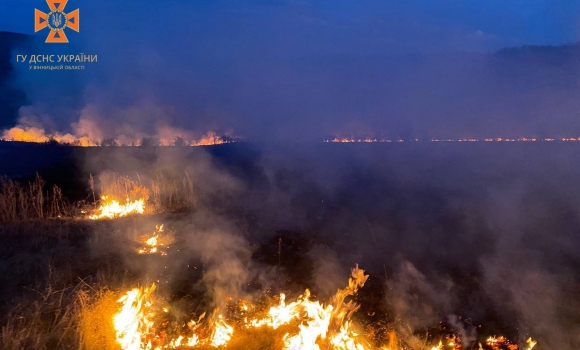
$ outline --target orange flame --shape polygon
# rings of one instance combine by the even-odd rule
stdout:
[[[164,231],[164,224],[156,225],[155,232],[149,236],[144,236],[142,239],[143,247],[137,249],[137,253],[142,254],[156,254],[158,253],[163,256],[167,255],[167,253],[161,249],[166,247],[171,243],[172,239],[169,237],[163,235]]]
[[[116,332],[116,338],[118,342],[124,350],[130,350],[151,349],[150,342],[144,347],[143,341],[150,331],[153,326],[151,304],[151,296],[155,288],[155,283],[149,288],[135,288],[123,295],[118,301],[122,306],[120,312],[114,316],[113,321]]]
[[[142,198],[132,201],[128,198],[126,200],[124,204],[123,204],[118,201],[107,196],[101,196],[101,206],[97,209],[95,214],[89,216],[90,219],[94,220],[106,218],[113,218],[126,216],[132,214],[143,214],[145,210],[145,200]]]
[[[296,327],[296,330],[286,332],[282,337],[284,350],[369,350],[373,349],[388,350],[402,350],[397,344],[395,332],[389,332],[389,345],[374,347],[362,336],[357,333],[350,319],[353,313],[360,307],[352,301],[345,301],[349,296],[353,296],[363,286],[369,276],[356,266],[351,272],[348,285],[345,289],[339,289],[328,305],[310,299],[310,292],[307,290],[293,302],[287,304],[285,294],[280,294],[279,304],[271,307],[263,317],[249,317],[242,320],[240,326],[249,329],[261,327],[276,329],[282,326]],[[167,333],[161,336],[155,332],[155,307],[152,293],[155,289],[155,284],[148,288],[136,288],[129,291],[119,299],[120,309],[113,318],[118,344],[125,350],[138,350],[142,349],[155,350],[189,347],[194,348],[199,346],[219,348],[226,347],[235,336],[235,329],[216,311],[207,325],[210,330],[202,331],[201,321],[205,314],[201,315],[197,321],[188,322],[188,334],[178,334],[169,339]],[[461,341],[455,335],[446,338],[445,343],[440,339],[430,345],[426,344],[422,348],[432,350],[459,349]],[[518,346],[509,342],[504,336],[487,338],[486,344],[494,350],[504,349],[517,350]],[[531,350],[538,343],[529,337],[526,350]],[[239,306],[240,310],[248,311],[248,305],[243,301]],[[169,312],[166,307],[162,311]]]
[[[580,137],[547,138],[540,139],[536,137],[527,137],[512,138],[504,138],[500,137],[479,139],[477,138],[460,138],[456,139],[444,138],[436,138],[423,140],[418,138],[408,139],[398,139],[394,140],[381,138],[382,139],[368,137],[364,138],[340,137],[336,137],[332,139],[327,139],[323,141],[326,143],[388,143],[396,142],[400,143],[407,142],[538,142],[536,141],[551,142],[557,141],[566,142],[573,142],[580,141]]]
[[[220,136],[215,131],[210,131],[198,139],[193,138],[189,132],[171,128],[163,128],[158,135],[147,137],[138,138],[122,136],[115,138],[107,138],[104,140],[93,139],[88,136],[75,135],[67,133],[47,133],[43,128],[28,126],[15,126],[2,132],[1,140],[8,141],[15,141],[37,143],[44,143],[52,141],[62,144],[85,147],[91,147],[103,145],[130,146],[145,145],[143,139],[157,140],[150,145],[161,146],[201,146],[216,145],[235,142],[239,142],[242,138]]]

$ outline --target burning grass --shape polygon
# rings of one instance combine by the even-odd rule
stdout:
[[[478,343],[465,343],[450,330],[444,333],[414,334],[416,338],[421,339],[420,346],[411,345],[390,326],[367,323],[364,314],[358,316],[359,304],[367,301],[359,295],[370,276],[356,266],[352,271],[346,287],[337,291],[326,303],[318,300],[307,290],[301,295],[290,297],[283,293],[271,298],[266,294],[247,300],[230,300],[224,309],[199,308],[199,303],[182,303],[178,294],[171,290],[171,285],[163,282],[142,284],[142,287],[131,288],[127,286],[162,276],[151,276],[147,278],[127,271],[131,267],[107,251],[88,254],[88,246],[77,247],[79,238],[97,240],[84,232],[98,224],[103,236],[98,239],[112,246],[131,238],[123,235],[136,221],[129,218],[112,221],[51,222],[53,229],[41,231],[53,231],[56,224],[66,231],[53,240],[39,241],[28,249],[35,252],[39,246],[53,252],[57,246],[61,251],[31,263],[39,267],[48,264],[51,268],[37,276],[49,275],[48,281],[30,289],[26,296],[11,310],[2,326],[2,349],[9,349],[154,349],[283,349],[426,350],[476,349],[495,350],[533,349],[535,343],[531,339],[520,347],[501,336],[480,339]],[[128,246],[125,254],[132,260],[140,258],[139,266],[147,261],[168,266],[171,259],[182,259],[173,254],[179,250],[167,250],[168,255],[144,254]],[[22,275],[16,282],[20,285],[35,283],[38,277]],[[158,225],[154,234],[164,238],[166,232]],[[70,260],[54,265],[63,256],[68,256]],[[25,230],[37,231],[38,227],[31,227]],[[78,280],[88,272],[90,277]],[[194,280],[187,280],[191,284],[199,283]],[[23,262],[13,261],[23,267]],[[77,262],[73,267],[69,261]]]
[[[88,217],[93,220],[100,219],[110,219],[123,216],[187,208],[191,209],[196,202],[194,188],[190,176],[186,173],[180,182],[160,174],[158,174],[144,183],[138,173],[134,178],[127,176],[123,176],[110,172],[105,172],[99,176],[99,180],[101,197],[98,208]],[[94,183],[91,177],[91,188],[94,197]]]
[[[360,306],[352,300],[347,300],[355,295],[359,288],[363,287],[368,277],[358,266],[353,269],[346,288],[338,290],[328,304],[313,300],[308,289],[293,302],[286,302],[286,295],[280,293],[277,304],[264,309],[259,306],[242,300],[230,303],[226,311],[229,317],[225,317],[216,310],[207,318],[205,313],[186,322],[172,322],[172,309],[155,295],[156,285],[131,289],[118,299],[117,311],[113,317],[117,343],[125,350],[190,348],[195,349],[209,349],[213,348],[234,349],[340,350],[432,350],[473,349],[508,350],[532,350],[538,342],[529,337],[524,347],[520,347],[503,336],[487,338],[485,342],[474,344],[462,344],[462,340],[455,334],[448,334],[439,338],[435,337],[426,337],[420,347],[402,345],[394,331],[389,331],[388,340],[384,345],[369,337],[374,331],[366,333],[351,319]]]
[[[129,177],[119,176],[113,173],[106,172],[99,177],[100,185],[101,198],[99,202],[99,207],[88,217],[93,220],[108,218],[110,219],[135,214],[145,214],[146,204],[149,198],[149,189]]]
[[[146,235],[142,236],[140,240],[143,246],[137,249],[137,253],[142,254],[159,254],[163,256],[167,255],[166,249],[173,241],[173,237],[169,235],[164,232],[164,225],[163,224],[159,225],[156,225],[155,232],[151,235]]]
[[[39,143],[54,143],[64,145],[83,147],[110,146],[143,146],[147,147],[156,146],[206,146],[223,144],[243,141],[243,138],[237,136],[221,135],[214,131],[210,131],[199,137],[195,138],[188,131],[171,128],[166,128],[160,131],[158,135],[149,136],[143,135],[139,137],[120,135],[115,138],[107,137],[99,139],[85,135],[74,134],[59,132],[49,133],[45,129],[37,127],[23,125],[19,125],[2,131],[0,135],[0,140]]]
[[[181,237],[188,232],[176,232],[162,224],[145,229],[134,227],[142,214],[154,212],[161,208],[195,202],[193,185],[187,173],[182,181],[167,181],[162,175],[147,178],[122,176],[112,173],[104,173],[98,178],[98,189],[90,179],[92,191],[104,196],[85,220],[31,221],[17,218],[44,218],[62,215],[65,206],[61,196],[47,196],[44,182],[39,177],[27,187],[6,179],[3,195],[14,193],[5,203],[24,203],[17,211],[27,215],[9,215],[1,228],[6,229],[8,222],[17,222],[20,228],[10,228],[16,233],[9,237],[4,247],[16,247],[30,254],[10,252],[4,271],[16,271],[15,277],[3,277],[2,282],[10,286],[8,294],[18,295],[24,285],[28,293],[16,302],[8,298],[5,302],[6,317],[2,327],[2,349],[43,349],[47,348],[80,349],[216,349],[395,350],[477,349],[494,350],[537,349],[535,341],[530,338],[526,343],[517,344],[501,336],[472,340],[460,337],[453,328],[438,332],[399,331],[392,320],[372,323],[358,312],[361,302],[359,292],[367,282],[369,276],[357,267],[353,269],[347,285],[326,302],[318,300],[307,289],[302,295],[279,293],[273,299],[263,296],[252,301],[230,299],[226,308],[216,309],[202,302],[207,296],[175,292],[165,269],[175,261],[184,261],[183,257],[172,255],[183,248]],[[291,275],[308,283],[303,270],[309,268],[297,248],[295,256],[286,256],[285,260],[292,263],[284,265],[280,256],[282,241],[280,237],[274,249],[278,252],[274,260],[280,275]],[[200,285],[202,277],[183,282],[192,285]],[[30,232],[57,232],[53,235],[33,236]],[[142,206],[121,208],[123,203],[142,203]],[[171,222],[155,217],[148,217],[156,222]],[[191,299],[201,299],[194,308]],[[22,244],[23,236],[33,239]],[[144,273],[144,266],[153,267]],[[372,308],[378,309],[383,306],[376,304]],[[113,206],[112,197],[118,202]]]
[[[65,198],[61,189],[55,184],[50,185],[37,174],[33,181],[19,181],[0,176],[0,222],[11,222],[44,219],[87,218],[93,220],[118,218],[130,215],[135,215],[166,211],[184,211],[191,210],[197,201],[193,183],[187,172],[180,180],[159,174],[142,182],[138,173],[133,177],[121,175],[110,172],[105,172],[99,176],[97,186],[92,176],[89,177],[89,190],[91,194],[87,199],[76,202],[70,202]],[[97,192],[101,195],[97,201]]]
[[[268,343],[279,343],[282,349],[312,349],[361,350],[369,348],[353,329],[350,319],[354,312],[358,309],[358,305],[352,301],[345,302],[346,297],[353,296],[369,277],[356,266],[353,270],[347,288],[338,291],[329,304],[325,304],[312,300],[308,290],[293,302],[286,304],[284,294],[280,295],[279,304],[272,307],[263,315],[252,313],[253,306],[242,303],[232,307],[243,316],[238,324],[232,326],[216,309],[206,325],[199,325],[204,314],[198,318],[187,322],[187,332],[183,334],[159,330],[166,321],[159,323],[155,321],[161,315],[170,313],[169,307],[161,307],[154,298],[155,284],[149,287],[135,288],[125,293],[118,301],[121,305],[117,314],[113,317],[118,342],[124,350],[176,348],[181,346],[194,347],[227,347],[231,340],[236,337],[237,329],[245,329],[245,334],[250,335],[254,329],[270,328],[274,331],[287,325],[285,333],[268,332],[272,335],[279,335],[278,339],[271,339]],[[256,348],[263,348],[262,344]]]

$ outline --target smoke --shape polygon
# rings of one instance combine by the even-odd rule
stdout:
[[[254,197],[244,197],[247,214],[256,216],[261,224],[271,224],[270,236],[282,228],[288,228],[324,244],[310,247],[313,285],[324,295],[338,286],[345,267],[358,263],[370,272],[371,280],[384,281],[384,301],[388,316],[409,344],[422,341],[419,334],[442,321],[463,335],[464,345],[484,335],[503,334],[523,342],[531,336],[548,348],[573,349],[578,344],[576,320],[580,312],[574,297],[578,284],[576,276],[578,261],[573,252],[579,245],[574,233],[578,226],[579,202],[573,194],[578,187],[574,179],[580,169],[568,162],[575,149],[566,146],[488,147],[484,145],[399,147],[386,145],[322,145],[305,149],[267,149],[259,159],[266,175],[261,186],[255,183],[247,189]],[[251,204],[260,198],[268,198],[269,207],[278,202],[291,223],[271,219],[272,212]]]
[[[568,233],[569,227],[575,219],[562,214],[568,210],[577,210],[577,203],[570,203],[564,194],[550,186],[555,192],[541,197],[532,196],[529,186],[492,194],[494,205],[490,207],[488,223],[495,233],[496,247],[494,254],[481,258],[481,264],[485,279],[485,289],[496,292],[489,294],[498,305],[504,305],[504,312],[513,313],[519,324],[521,337],[534,333],[544,340],[546,348],[571,348],[578,338],[570,335],[576,332],[577,326],[568,323],[568,318],[579,311],[576,305],[568,304],[568,300],[573,297],[568,291],[575,288],[577,281],[572,270],[576,263],[565,262],[568,248],[567,244],[575,245]],[[569,309],[564,311],[566,303]]]
[[[270,288],[272,276],[286,272],[257,262],[252,248],[269,244],[283,232],[311,238],[315,243],[304,250],[313,270],[300,272],[323,297],[342,285],[345,268],[358,263],[386,286],[382,291],[385,304],[410,330],[408,336],[443,319],[471,339],[478,324],[488,332],[510,332],[521,338],[533,335],[549,348],[576,348],[580,307],[574,300],[578,285],[577,232],[580,204],[576,198],[578,169],[574,162],[574,150],[564,145],[514,146],[463,145],[459,148],[431,145],[403,148],[342,148],[308,144],[334,136],[410,138],[578,137],[578,46],[510,49],[488,54],[503,46],[525,44],[530,41],[501,39],[492,28],[440,26],[410,10],[411,5],[374,5],[366,9],[357,5],[343,12],[298,2],[267,2],[205,4],[170,1],[159,7],[103,1],[82,3],[83,29],[70,37],[70,46],[54,48],[39,42],[30,53],[96,53],[100,60],[81,72],[62,73],[30,71],[26,65],[15,65],[15,86],[24,91],[30,104],[20,109],[17,125],[2,132],[4,139],[24,137],[44,141],[49,139],[99,141],[110,138],[125,144],[171,144],[176,138],[199,141],[209,135],[240,135],[269,145],[242,145],[237,149],[205,151],[98,149],[85,161],[85,171],[96,174],[106,170],[139,175],[145,185],[158,178],[191,179],[197,193],[196,214],[166,222],[185,236],[188,256],[180,256],[172,266],[188,266],[189,259],[201,261],[203,282],[216,305],[222,306],[227,297],[239,296],[253,278]],[[387,14],[408,19],[401,22],[378,17]],[[154,276],[162,267],[146,266]],[[402,33],[391,40],[383,33]],[[122,13],[113,22],[109,16]]]
[[[423,327],[428,327],[440,321],[441,319],[440,313],[451,308],[452,290],[453,285],[452,281],[448,280],[437,281],[439,285],[432,283],[419,271],[409,262],[402,262],[392,281],[392,288],[390,298],[392,298],[394,311],[405,318],[405,322],[413,329],[419,329]]]
[[[14,64],[14,85],[24,91],[47,135],[68,134],[97,141],[107,138],[135,141],[149,136],[173,142],[176,137],[199,139],[208,132],[270,142],[321,141],[331,136],[426,138],[545,137],[578,137],[580,128],[576,117],[578,87],[577,46],[528,48],[490,53],[504,46],[531,43],[523,39],[517,42],[499,38],[470,23],[462,31],[446,22],[442,11],[436,25],[408,5],[381,4],[349,5],[342,11],[335,12],[321,5],[285,1],[240,3],[229,1],[212,4],[172,1],[161,6],[144,3],[138,6],[106,1],[78,3],[84,13],[81,33],[71,33],[71,43],[65,47],[46,46],[41,39],[30,52],[17,51],[13,53],[72,54],[97,54],[100,61],[89,64],[83,72],[48,72],[29,70],[27,64]],[[153,30],[145,18],[153,18],[164,24]],[[109,23],[110,13],[123,13],[123,19]],[[22,119],[31,110],[25,107],[19,114]],[[379,33],[397,33],[394,39]],[[25,121],[17,123],[21,129],[27,126]],[[67,84],[52,84],[56,78]]]
[[[193,219],[195,224],[189,229],[191,233],[187,233],[188,247],[190,251],[200,257],[203,267],[203,282],[210,290],[210,294],[218,307],[224,308],[229,300],[236,300],[243,296],[244,286],[248,282],[251,252],[249,244],[241,235],[235,234],[236,230],[227,224],[227,218],[213,217],[210,213],[202,212],[196,214]]]
[[[313,287],[322,300],[328,300],[331,296],[335,294],[337,290],[342,288],[345,283],[345,271],[349,271],[344,267],[342,266],[337,253],[326,246],[316,245],[309,251],[309,255],[312,260],[313,265],[313,269],[312,273],[313,277]]]
[[[149,218],[135,233],[150,233],[155,224],[163,223],[183,240],[176,243],[183,251],[173,253],[166,265],[133,263],[134,268],[152,276],[161,275],[179,295],[193,295],[223,309],[229,298],[251,298],[256,291],[296,291],[308,286],[323,301],[346,283],[348,268],[357,263],[372,276],[356,299],[363,304],[360,313],[371,320],[388,322],[406,344],[420,348],[426,333],[450,328],[467,343],[492,335],[504,335],[521,343],[531,336],[547,348],[576,349],[580,306],[576,300],[578,261],[577,256],[580,203],[575,195],[580,168],[569,162],[576,150],[572,145],[502,145],[472,144],[407,146],[387,145],[322,145],[305,147],[263,147],[242,144],[213,148],[90,148],[84,169],[95,174],[108,170],[124,174],[138,173],[143,186],[163,175],[165,179],[183,179],[186,173],[197,195],[193,211]],[[101,246],[108,241],[100,239],[96,244]]]

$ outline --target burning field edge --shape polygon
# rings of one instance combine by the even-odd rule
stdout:
[[[339,290],[325,302],[312,295],[309,289],[311,267],[304,252],[310,238],[301,243],[300,234],[281,233],[274,241],[255,242],[251,259],[267,267],[269,282],[263,274],[256,275],[247,286],[221,286],[209,276],[216,273],[235,273],[237,259],[222,255],[222,249],[214,256],[191,260],[187,226],[163,224],[191,221],[191,213],[198,211],[195,186],[187,174],[177,183],[158,178],[146,184],[137,176],[123,176],[104,172],[96,181],[91,177],[89,181],[92,200],[69,204],[56,186],[46,190],[44,181],[39,177],[26,185],[6,178],[2,180],[0,196],[1,233],[10,249],[24,247],[22,255],[2,254],[10,257],[4,270],[15,269],[16,278],[7,273],[2,278],[8,294],[17,295],[23,286],[28,292],[4,305],[5,318],[2,328],[2,349],[80,348],[85,349],[183,349],[188,348],[261,349],[378,349],[382,350],[457,349],[533,349],[537,343],[531,337],[516,343],[501,335],[464,336],[463,331],[445,321],[418,329],[406,328],[404,322],[388,315],[383,286],[388,280],[375,279],[369,293],[360,293],[370,276],[357,266],[353,268],[346,287]],[[216,244],[242,244],[248,238],[226,235]],[[32,232],[44,232],[39,237]],[[221,259],[227,264],[219,267]]]

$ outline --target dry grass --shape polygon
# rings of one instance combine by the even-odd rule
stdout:
[[[158,173],[151,181],[152,204],[156,208],[166,208],[170,210],[189,209],[193,209],[196,202],[196,198],[194,186],[190,176],[186,171],[184,175],[180,180],[168,177]]]
[[[113,323],[113,315],[118,311],[119,305],[117,302],[119,295],[109,290],[102,290],[91,293],[83,289],[79,295],[78,300],[81,305],[78,315],[79,322],[78,329],[79,349],[88,350],[98,350],[119,349],[118,343],[116,342],[115,331]]]
[[[1,339],[2,349],[18,350],[23,349],[72,349],[77,348],[78,339],[77,326],[78,316],[81,312],[79,303],[75,299],[77,292],[65,289],[55,290],[49,284],[43,291],[38,292],[39,297],[36,301],[20,303],[7,317],[7,322],[2,326]]]
[[[24,184],[5,177],[0,177],[0,222],[18,221],[22,220],[37,219],[59,218],[73,215],[77,207],[69,205],[67,201],[63,198],[62,191],[55,185],[47,189],[46,182],[37,174],[35,180]]]
[[[115,313],[118,309],[117,294],[107,289],[95,290],[82,283],[76,287],[68,290],[53,290],[49,285],[41,294],[39,299],[31,303],[27,302],[19,305],[11,312],[6,323],[2,326],[0,345],[2,349],[17,350],[29,349],[33,350],[50,349],[118,350],[119,346],[115,338],[115,332],[112,320]]]
[[[105,172],[98,177],[99,186],[98,191],[101,195],[106,195],[120,201],[131,200],[144,199],[148,208],[155,212],[181,210],[192,210],[196,201],[194,186],[189,174],[185,173],[181,179],[161,174],[157,174],[150,178],[143,178],[138,174],[131,176],[118,175],[112,172]]]
[[[99,186],[101,195],[106,195],[123,202],[127,199],[131,201],[142,199],[147,202],[149,198],[149,189],[142,184],[137,174],[137,179],[133,179],[128,176],[121,176],[111,172],[105,172],[99,176]]]
[[[23,349],[107,349],[117,349],[115,342],[115,333],[111,331],[116,295],[104,287],[123,288],[126,282],[137,278],[120,263],[120,257],[109,252],[97,257],[91,254],[91,244],[94,231],[112,232],[112,222],[100,222],[77,220],[32,220],[0,223],[0,326],[0,349],[18,350]]]
[[[105,172],[98,177],[98,188],[91,174],[89,178],[89,187],[94,208],[98,203],[97,194],[106,195],[123,203],[127,199],[133,201],[143,198],[151,212],[192,210],[197,202],[193,182],[186,172],[181,179],[159,174],[142,181],[140,174],[129,176],[120,175],[110,172]],[[85,200],[71,204],[63,195],[61,189],[55,185],[49,186],[38,174],[32,182],[24,183],[4,177],[0,177],[0,222],[11,222],[43,219],[70,218],[79,216],[83,208],[87,206]]]

